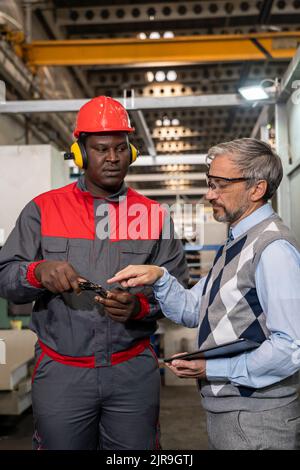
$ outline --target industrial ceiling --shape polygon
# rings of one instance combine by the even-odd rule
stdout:
[[[137,166],[132,169],[130,184],[153,197],[168,197],[172,194],[179,193],[192,196],[203,191],[205,187],[203,157],[209,147],[217,142],[255,135],[263,109],[266,124],[268,116],[261,104],[253,106],[246,102],[235,105],[224,105],[224,96],[232,96],[238,93],[239,87],[260,82],[266,78],[274,80],[284,74],[291,57],[290,50],[295,51],[300,41],[300,0],[223,1],[157,1],[153,2],[114,0],[107,1],[47,0],[24,2],[23,15],[27,43],[32,45],[39,40],[100,40],[103,53],[111,50],[105,48],[104,40],[124,41],[119,47],[124,47],[123,62],[115,55],[101,63],[102,52],[98,53],[98,60],[90,60],[84,65],[85,54],[75,47],[69,55],[61,50],[57,52],[58,62],[52,62],[44,51],[45,65],[41,67],[29,61],[26,66],[33,75],[41,77],[38,71],[43,70],[43,81],[47,80],[46,69],[56,72],[51,97],[33,89],[21,94],[16,85],[8,80],[8,91],[10,99],[48,98],[86,98],[103,94],[122,99],[125,91],[128,101],[140,98],[156,98],[160,101],[175,98],[171,108],[158,106],[129,113],[137,131],[134,141],[143,155],[172,155],[173,168],[169,165]],[[198,42],[199,58],[195,61],[189,54],[190,48],[186,42],[186,56],[173,54],[169,61],[165,59],[168,51],[167,40],[181,48],[180,41],[184,44],[184,37],[192,43],[192,37]],[[195,107],[176,106],[176,98],[203,97],[212,94],[215,98],[214,105]],[[133,40],[148,44],[144,60],[138,55],[126,54]],[[60,126],[68,129],[71,136],[71,123],[76,115],[67,113],[50,118],[60,120]],[[248,57],[242,41],[248,38],[255,53]],[[271,35],[272,51],[265,46],[262,34]],[[240,45],[230,45],[232,35],[240,40],[242,54],[238,54]],[[199,155],[199,165],[187,162],[191,156]],[[215,41],[220,34],[225,39],[217,44],[207,43],[211,38]],[[74,85],[67,90],[66,77],[73,81]],[[155,40],[159,46],[150,60]],[[66,145],[67,139],[60,138],[59,145]],[[33,82],[40,86],[42,82],[36,78]],[[35,50],[29,48],[27,59]],[[26,65],[26,55],[20,59]],[[223,99],[218,107],[218,95]],[[154,176],[145,178],[146,173]]]

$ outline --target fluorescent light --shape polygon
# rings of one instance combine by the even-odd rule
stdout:
[[[258,85],[259,86],[252,86],[242,87],[238,89],[239,93],[247,100],[252,101],[263,100],[269,98],[269,96],[266,92],[262,86]]]

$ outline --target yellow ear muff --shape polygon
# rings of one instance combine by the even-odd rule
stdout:
[[[130,149],[130,164],[131,164],[138,158],[139,154],[139,152],[137,148],[135,147],[130,143],[129,145]]]
[[[84,144],[79,140],[77,140],[71,145],[70,152],[66,152],[64,155],[64,159],[66,160],[73,159],[75,164],[81,169],[87,169],[88,163],[88,159]],[[132,164],[136,160],[139,155],[139,150],[135,147],[130,143],[129,142],[130,160],[130,164]]]
[[[83,144],[80,140],[76,140],[71,146],[71,153],[73,154],[73,158],[76,165],[81,169],[86,169],[88,161],[86,152],[85,148]]]

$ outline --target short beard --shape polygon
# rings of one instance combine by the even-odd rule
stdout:
[[[248,206],[246,204],[244,205],[235,211],[233,212],[228,212],[224,206],[223,209],[225,213],[223,216],[218,216],[214,214],[214,218],[219,222],[227,222],[231,224],[233,223],[241,217],[245,212]]]

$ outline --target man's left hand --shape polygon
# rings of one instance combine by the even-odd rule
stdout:
[[[187,378],[202,379],[206,378],[206,361],[202,359],[192,360],[191,361],[181,360],[174,357],[174,360],[169,364],[166,363],[166,365],[177,377],[182,378]]]
[[[127,292],[122,291],[119,289],[114,289],[109,292],[107,298],[96,296],[95,301],[102,304],[104,308],[105,313],[107,314],[115,321],[123,323],[132,318],[138,314],[141,308],[139,299],[137,296]]]

